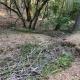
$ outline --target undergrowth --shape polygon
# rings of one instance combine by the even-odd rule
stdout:
[[[11,77],[12,74],[15,74],[16,77],[16,75],[20,76],[17,78],[21,78],[22,74],[23,75],[22,80],[25,80],[23,79],[28,80],[47,80],[49,75],[54,74],[60,71],[62,71],[62,70],[67,68],[70,67],[73,60],[73,55],[72,57],[71,53],[65,52],[59,54],[61,55],[57,55],[57,59],[55,56],[55,54],[57,54],[56,52],[54,55],[54,51],[51,53],[52,48],[46,47],[48,46],[44,46],[33,44],[27,44],[29,43],[26,44],[21,46],[21,51],[19,52],[21,52],[19,56],[17,57],[18,59],[19,60],[12,64],[15,64],[15,67],[13,68],[9,66],[3,70],[1,70],[1,74],[2,72],[3,76],[4,74],[6,79],[10,77]]]
[[[42,71],[43,75],[48,75],[56,73],[63,70],[64,69],[68,69],[66,68],[70,67],[73,60],[73,56],[71,54],[67,53],[62,53],[64,54],[61,54],[59,58],[54,61],[56,62],[52,62],[44,66],[43,70]]]
[[[72,60],[73,62],[73,57],[71,53],[63,52],[57,59],[56,58],[54,62],[53,60],[47,61],[47,63],[46,63],[43,61],[47,59],[43,56],[47,54],[45,51],[47,49],[49,52],[48,48],[44,47],[42,47],[38,45],[26,44],[28,45],[23,46],[25,45],[22,46],[21,53],[24,59],[26,59],[24,58],[28,55],[27,59],[25,60],[28,61],[26,60],[31,61],[29,59],[29,55],[32,59],[32,62],[28,63],[32,66],[34,66],[36,63],[36,65],[41,64],[43,66],[41,71],[40,75],[45,76],[47,76],[58,72],[63,70],[64,69],[65,69],[71,66]]]

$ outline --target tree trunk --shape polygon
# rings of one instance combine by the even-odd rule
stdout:
[[[30,21],[31,20],[31,16],[30,9],[28,6],[27,11],[27,21]]]
[[[33,20],[30,21],[29,28],[29,29],[33,28],[31,29],[35,30],[36,25],[38,18],[38,17],[40,13],[41,12],[37,10],[33,19]]]
[[[39,17],[36,17],[32,26],[32,29],[35,30],[36,25],[38,18]]]
[[[24,4],[26,11],[27,21],[29,21],[30,23],[31,19],[31,0],[29,1],[24,0]]]
[[[23,24],[23,28],[26,28],[26,23],[25,19],[21,19],[21,20]]]
[[[29,27],[29,29],[33,28],[31,29],[35,30],[36,24],[41,11],[42,10],[44,6],[49,0],[47,0],[43,1],[43,2],[39,9],[37,7],[33,18],[30,22]],[[38,4],[37,5],[38,7]]]
[[[57,30],[55,31],[60,30],[60,26],[61,25],[57,24],[54,30]]]
[[[75,22],[75,25],[74,23],[73,27],[71,31],[73,31],[80,30],[80,11],[77,15]]]
[[[31,29],[32,27],[32,21],[33,23],[32,19],[29,24],[29,27],[27,28]]]

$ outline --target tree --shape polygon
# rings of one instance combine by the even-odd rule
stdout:
[[[39,16],[41,11],[45,5],[49,0],[44,0],[40,2],[40,0],[37,0],[36,3],[36,9],[33,17],[31,21],[30,22],[29,29],[31,29],[31,26],[33,30],[35,30],[36,22],[37,24],[38,16]],[[41,3],[41,5],[38,4]]]
[[[34,16],[31,16],[31,12],[32,4],[31,3],[33,0],[6,0],[7,1],[11,4],[9,5],[4,2],[5,0],[1,0],[0,3],[1,4],[5,6],[5,7],[11,11],[12,11],[17,14],[17,15],[19,18],[19,20],[20,18],[23,23],[23,25],[26,29],[26,21],[30,22],[29,23],[29,29],[35,29],[36,24],[41,11],[46,4],[49,0],[34,0],[34,3],[35,7],[35,11],[33,15]],[[23,12],[26,10],[26,13]],[[26,14],[26,17],[23,16]],[[20,3],[21,1],[21,5]],[[23,4],[23,8],[22,6]],[[26,18],[27,16],[27,20]],[[35,5],[35,3],[36,3],[36,4]],[[15,7],[12,7],[13,6]]]

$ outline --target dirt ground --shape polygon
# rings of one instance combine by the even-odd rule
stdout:
[[[79,48],[80,46],[80,31],[78,31],[76,32],[71,35],[65,38],[67,39],[64,41],[68,42],[72,42],[70,43],[77,45],[75,46]]]
[[[74,61],[76,62],[73,62],[71,67],[63,71],[58,73],[53,76],[53,75],[49,77],[49,80],[80,80],[80,59],[79,58]]]
[[[19,54],[19,50],[18,46],[26,43],[33,43],[34,45],[34,43],[38,44],[42,44],[46,45],[47,44],[51,44],[53,40],[54,42],[59,41],[62,39],[57,38],[59,39],[53,38],[55,37],[46,36],[42,34],[36,34],[28,33],[24,33],[11,31],[6,30],[8,31],[1,32],[0,37],[0,61],[1,59],[0,64],[0,68],[4,66],[5,65],[7,64],[2,64],[1,61],[9,59],[13,59],[18,52]],[[80,78],[80,59],[78,58],[74,60],[76,61],[74,62],[73,62],[72,66],[68,69],[66,69],[66,70],[59,73],[55,75],[50,76],[52,75],[50,75],[49,80],[79,80]],[[73,39],[75,39],[74,37],[71,41],[73,40],[74,41]]]
[[[6,63],[3,64],[2,60],[3,61],[4,61],[12,59],[16,57],[15,55],[19,53],[20,49],[19,50],[19,45],[25,44],[26,43],[30,43],[35,44],[33,43],[46,45],[48,44],[52,44],[50,43],[54,42],[58,41],[56,42],[61,41],[63,40],[61,38],[57,38],[48,36],[41,34],[25,33],[11,31],[5,30],[7,31],[3,30],[5,31],[0,31],[0,69],[6,65]],[[50,75],[49,78],[49,80],[80,80],[80,58],[76,58],[74,62],[73,61],[72,66],[64,71],[61,72],[54,75]],[[79,47],[80,45],[80,32],[73,34],[65,38],[66,41],[71,42],[77,46]],[[1,17],[0,22],[0,27],[3,25],[7,24],[9,21],[7,22],[6,23],[7,19],[5,19],[5,15],[7,15],[1,11],[0,12],[0,19]],[[2,80],[1,77],[1,72],[0,75],[0,80]],[[3,21],[2,19],[3,16]]]
[[[80,80],[80,57],[79,57],[77,58],[76,58],[74,62],[73,62],[71,67],[53,76],[53,75],[49,77],[49,80]],[[74,32],[76,33],[69,35],[71,36],[67,36],[64,40],[65,42],[70,43],[75,45],[75,49],[76,48],[80,49],[80,32],[78,31],[79,32]],[[80,50],[79,53],[80,55]]]

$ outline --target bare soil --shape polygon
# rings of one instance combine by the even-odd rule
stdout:
[[[63,71],[49,77],[49,80],[80,80],[80,59],[79,58],[74,61],[76,62],[73,62],[71,67]]]
[[[56,42],[63,41],[63,39],[59,37],[55,38],[57,37],[52,37],[41,34],[26,33],[16,32],[8,30],[2,30],[4,31],[0,31],[0,71],[1,71],[2,67],[3,69],[5,65],[6,66],[8,62],[13,60],[17,57],[16,54],[17,56],[20,52],[20,50],[19,46],[24,44],[26,43],[39,44],[43,45],[42,44],[44,45],[51,44],[54,42],[54,43]],[[80,80],[80,59],[78,58],[76,58],[74,62],[73,62],[71,67],[65,70],[54,75],[50,75],[49,78],[49,80]],[[80,47],[80,34],[79,32],[74,34],[73,34],[65,38],[66,43],[67,42],[72,42],[70,43],[77,45],[75,46]],[[6,14],[1,11],[0,12],[0,27],[4,26],[4,27],[9,25],[6,24],[10,23],[10,22],[12,18],[5,18]],[[5,76],[1,75],[1,72],[0,73],[0,80],[5,80],[3,77]],[[16,65],[10,64],[14,67]],[[7,62],[5,62],[6,60]]]

